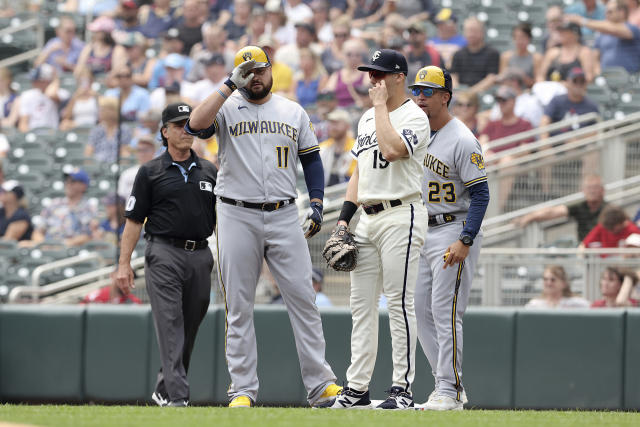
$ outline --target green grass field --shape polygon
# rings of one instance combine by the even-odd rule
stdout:
[[[168,408],[133,406],[84,406],[50,405],[33,406],[23,405],[0,405],[0,427],[16,424],[75,427],[124,426],[149,427],[232,426],[236,427],[257,426],[269,427],[274,426],[316,426],[331,427],[339,425],[344,427],[365,426],[369,427],[430,426],[464,427],[469,426],[595,426],[640,426],[640,414],[620,412],[558,411],[506,411],[468,410],[460,412],[437,413],[421,411],[359,411],[317,410],[297,408],[270,408],[232,409],[215,407]]]

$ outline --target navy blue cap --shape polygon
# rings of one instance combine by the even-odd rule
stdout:
[[[397,51],[389,49],[381,49],[375,51],[371,58],[371,63],[367,65],[362,65],[358,67],[358,70],[363,71],[380,71],[388,73],[402,73],[406,75],[408,74],[408,67],[406,59],[403,54]]]

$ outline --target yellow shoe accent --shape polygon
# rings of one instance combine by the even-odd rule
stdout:
[[[342,391],[343,387],[335,384],[329,384],[331,385],[327,386],[323,393],[320,397],[320,399],[330,398],[335,397]]]
[[[252,407],[253,405],[251,400],[248,396],[241,395],[236,397],[228,404],[229,408]]]

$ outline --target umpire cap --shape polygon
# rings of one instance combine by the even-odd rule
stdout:
[[[257,46],[246,46],[238,51],[235,55],[234,60],[234,67],[236,67],[242,63],[251,60],[255,60],[256,64],[254,68],[262,68],[266,67],[271,66],[270,60],[266,52],[261,48]]]
[[[419,70],[416,75],[414,84],[409,86],[410,89],[417,87],[428,87],[440,89],[444,89],[452,95],[452,79],[449,72],[437,66],[427,66]]]
[[[163,127],[172,122],[177,122],[188,119],[190,116],[192,109],[188,104],[180,102],[170,104],[163,110],[162,115],[162,123]]]

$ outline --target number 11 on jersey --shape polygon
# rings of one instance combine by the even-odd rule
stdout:
[[[278,168],[287,168],[288,166],[288,159],[289,147],[287,146],[276,146],[277,158]]]

